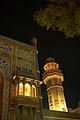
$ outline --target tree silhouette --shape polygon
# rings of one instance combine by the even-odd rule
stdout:
[[[47,4],[44,9],[42,9],[40,8],[39,10],[35,11],[33,17],[34,21],[36,21],[38,26],[39,24],[41,27],[45,27],[47,29],[45,30],[53,29],[51,30],[56,30],[61,32],[65,32],[64,33],[66,37],[70,37],[79,36],[80,34],[80,4],[79,0],[48,0]]]

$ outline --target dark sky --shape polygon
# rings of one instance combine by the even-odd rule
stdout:
[[[43,72],[43,68],[44,62],[47,57],[52,57],[56,59],[56,60],[60,65],[60,67],[64,75],[64,81],[63,83],[65,96],[68,108],[69,107],[77,107],[78,102],[80,99],[80,36],[75,38],[71,39],[70,38],[66,39],[63,33],[51,31],[52,30],[46,31],[44,27],[44,29],[36,25],[36,22],[33,21],[33,14],[35,10],[39,9],[39,7],[43,7],[45,4],[44,0],[32,0],[26,1],[28,0],[22,0],[22,2],[19,0],[1,0],[0,5],[0,34],[10,37],[19,41],[25,42],[26,43],[30,43],[30,41],[34,35],[38,40],[38,47],[39,55],[38,53],[40,72],[41,70],[41,75]],[[44,100],[45,98],[46,100],[46,94],[44,88],[46,87],[42,87],[42,92],[43,90],[44,95],[43,103],[47,103]],[[46,104],[44,104],[44,107],[46,107]],[[44,86],[43,84],[42,86]]]

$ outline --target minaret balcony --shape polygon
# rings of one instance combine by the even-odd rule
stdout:
[[[59,69],[54,69],[56,70],[52,69],[54,70],[46,71],[43,73],[43,79],[44,79],[48,76],[56,75],[61,76],[63,76],[62,71]]]
[[[43,73],[43,77],[45,74],[51,73],[58,72],[56,73],[61,73],[63,72],[59,69],[53,69],[51,70],[46,71]]]

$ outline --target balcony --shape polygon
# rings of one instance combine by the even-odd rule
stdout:
[[[39,104],[39,99],[41,99],[37,97],[25,96],[18,96],[17,95],[16,100],[17,105],[21,105],[32,106],[38,107],[40,103]]]
[[[52,69],[54,70],[46,71],[43,73],[43,77],[48,74],[51,74],[49,75],[54,74],[62,74],[62,71],[59,69]]]

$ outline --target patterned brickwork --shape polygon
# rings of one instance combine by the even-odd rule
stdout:
[[[39,99],[35,99],[30,98],[27,99],[23,97],[19,98],[17,97],[16,99],[16,93],[14,96],[14,101],[15,102],[11,103],[11,94],[12,96],[15,92],[16,90],[15,86],[17,85],[13,82],[13,77],[16,76],[21,76],[26,78],[27,77],[31,78],[35,81],[38,80],[37,74],[36,63],[36,58],[35,56],[36,52],[36,48],[32,46],[25,44],[9,38],[2,36],[0,36],[0,69],[3,71],[4,75],[4,82],[3,93],[3,97],[2,120],[20,120],[20,119],[23,120],[23,116],[24,118],[24,120],[28,118],[25,118],[25,113],[27,114],[26,110],[27,111],[25,106],[32,106],[30,113],[32,117],[32,119],[28,114],[29,119],[27,120],[32,120],[36,119],[32,116],[35,116],[34,114],[34,110],[33,110],[35,107],[37,112],[35,113],[36,115],[36,117],[40,118],[40,103]],[[18,106],[20,106],[23,105],[22,114],[21,118],[19,114],[21,111],[19,111]],[[17,118],[16,117],[16,112],[18,113]],[[39,91],[36,91],[37,94],[39,94]],[[36,120],[38,120],[37,118]]]
[[[0,56],[0,67],[4,73],[4,82],[3,95],[3,114],[2,112],[3,116],[3,120],[7,120],[9,107],[9,95],[10,85],[11,71],[11,59],[10,58],[3,55],[4,56]]]

